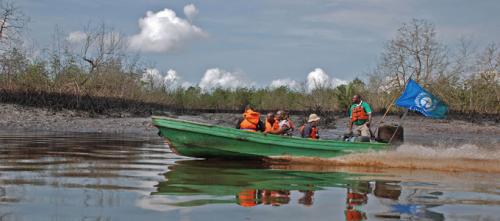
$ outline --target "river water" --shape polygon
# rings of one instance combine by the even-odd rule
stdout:
[[[485,148],[472,145],[445,147],[432,147],[406,144],[388,153],[376,153],[351,156],[319,162],[299,162],[283,165],[258,162],[232,162],[196,160],[173,155],[161,139],[134,135],[122,136],[82,133],[47,133],[19,131],[2,131],[0,135],[0,220],[86,220],[280,220],[471,220],[500,220],[500,160],[497,148]]]

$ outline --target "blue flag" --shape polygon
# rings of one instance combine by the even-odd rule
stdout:
[[[401,107],[407,108],[413,111],[419,112],[427,117],[436,118],[444,118],[448,109],[447,105],[442,102],[435,97],[424,89],[414,81],[410,79],[403,94],[399,97],[395,104]]]

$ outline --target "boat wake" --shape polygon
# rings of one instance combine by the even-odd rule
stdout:
[[[279,157],[280,160],[290,161],[290,163],[313,164],[324,166],[368,167],[373,168],[393,168],[416,169],[425,169],[456,172],[454,171],[464,171],[485,172],[500,173],[500,150],[496,147],[481,147],[471,144],[466,144],[458,146],[445,145],[431,146],[404,144],[392,150],[353,154],[344,156],[326,159],[295,157]]]

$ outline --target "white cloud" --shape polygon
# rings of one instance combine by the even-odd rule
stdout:
[[[334,88],[340,85],[348,84],[348,82],[344,80],[333,78],[329,75],[321,68],[316,68],[308,74],[305,81],[305,89],[309,92],[317,88]],[[269,86],[271,88],[277,88],[283,86],[296,90],[301,89],[301,85],[298,81],[287,78],[282,79],[277,79],[272,81]]]
[[[193,85],[192,83],[188,82],[183,82],[181,77],[179,76],[175,70],[171,69],[168,70],[165,76],[162,75],[158,69],[147,69],[146,70],[143,74],[141,81],[145,83],[148,88],[161,89],[161,88],[169,90],[173,90],[179,88],[179,87],[186,88]]]
[[[339,79],[335,78],[331,78],[324,70],[320,68],[317,68],[308,74],[306,81],[306,85],[309,92],[317,88],[334,88],[338,86],[343,84],[347,84],[349,82]]]
[[[196,85],[190,82],[184,81],[186,82],[182,82],[180,86],[182,88],[186,89],[190,87],[195,87]]]
[[[184,19],[177,17],[175,12],[167,8],[156,13],[151,11],[148,11],[145,17],[140,19],[139,22],[140,33],[130,37],[130,47],[135,50],[150,52],[166,52],[182,46],[187,40],[206,36],[206,34],[203,30]]]
[[[331,84],[333,88],[334,86],[334,88],[339,86],[342,85],[347,85],[348,83],[347,81],[335,78],[331,79]]]
[[[193,4],[189,4],[185,6],[183,10],[185,15],[187,18],[187,19],[191,21],[199,12],[195,5]]]
[[[228,72],[224,70],[217,68],[207,69],[198,86],[203,90],[208,91],[215,88],[219,88],[234,89],[244,87],[248,87],[253,84],[248,82],[242,78],[241,74]]]
[[[146,69],[142,76],[141,81],[145,83],[149,88],[158,88],[163,86],[163,78],[161,75],[159,70],[157,69]]]
[[[284,86],[289,88],[290,89],[298,89],[300,88],[300,84],[297,81],[287,78],[283,79],[279,79],[273,80],[270,84],[270,88],[278,88]]]
[[[141,79],[147,88],[172,90],[179,88],[188,88],[192,86],[197,86],[201,88],[203,92],[208,92],[214,89],[219,88],[228,89],[247,88],[255,86],[255,83],[244,78],[242,72],[231,72],[218,68],[213,68],[206,70],[198,85],[196,85],[190,82],[183,81],[181,76],[174,70],[170,68],[164,75],[157,69],[151,68],[153,69],[146,69]],[[316,68],[307,75],[305,86],[307,91],[311,91],[318,87],[333,88],[343,84],[347,84],[348,82],[337,78],[333,78],[320,68]],[[285,86],[293,90],[297,90],[301,89],[301,85],[298,81],[287,78],[273,80],[269,85],[270,88],[277,88],[283,86]]]
[[[170,68],[167,72],[167,74],[163,79],[163,84],[167,87],[175,87],[179,86],[178,83],[179,85],[180,78],[175,70],[171,69]]]
[[[83,32],[79,31],[73,31],[75,32],[71,32],[66,39],[67,40],[71,43],[80,43],[84,41],[87,37],[87,34]]]

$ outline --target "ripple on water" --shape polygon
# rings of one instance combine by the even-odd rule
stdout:
[[[54,188],[90,189],[99,190],[138,190],[151,191],[152,185],[145,189],[139,182],[161,180],[160,174],[165,171],[168,165],[173,162],[168,158],[173,156],[161,141],[138,137],[115,136],[108,136],[96,134],[61,134],[39,133],[25,133],[0,135],[0,181],[4,189],[10,186],[30,185],[35,186],[44,186]],[[3,197],[4,202],[8,198]]]

